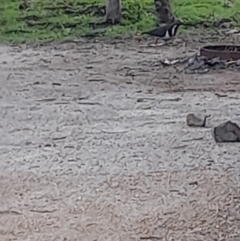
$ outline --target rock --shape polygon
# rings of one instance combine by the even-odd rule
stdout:
[[[214,128],[213,132],[214,138],[216,142],[240,142],[240,128],[236,123],[229,121],[226,122]]]
[[[195,115],[193,114],[188,114],[186,120],[188,126],[191,127],[205,127],[206,123],[206,119],[212,115],[209,115],[202,117],[204,118]]]
[[[188,66],[190,66],[190,65],[194,64],[195,60],[196,62],[198,57],[197,54],[196,54],[192,56],[188,59]]]
[[[191,57],[190,57],[185,68],[185,72],[188,73],[197,73],[202,74],[207,72],[210,70],[220,70],[229,68],[230,69],[234,68],[239,69],[239,66],[236,61],[232,61],[229,63],[230,62],[226,60],[222,60],[217,57],[215,58],[207,58],[204,56],[195,55]]]
[[[240,60],[239,58],[236,62],[236,65],[239,66],[240,66]]]
[[[220,64],[221,62],[220,58],[218,57],[210,59],[207,61],[206,62],[209,66],[213,67]]]

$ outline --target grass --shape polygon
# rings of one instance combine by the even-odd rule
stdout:
[[[22,0],[3,0],[0,9],[0,42],[11,42],[15,43],[33,41],[50,41],[62,39],[66,37],[71,38],[83,36],[89,36],[97,34],[101,36],[108,36],[125,35],[131,33],[138,33],[150,29],[156,25],[156,17],[154,14],[153,0],[122,0],[123,4],[123,12],[124,18],[121,25],[111,26],[103,28],[96,28],[95,22],[104,21],[104,8],[105,0],[29,0],[27,9]],[[211,22],[224,18],[240,20],[240,1],[236,0],[232,0],[232,6],[227,8],[224,4],[224,0],[171,0],[174,14],[179,18],[186,23],[194,23],[207,20]]]

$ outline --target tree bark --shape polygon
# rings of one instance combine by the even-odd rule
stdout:
[[[173,22],[175,19],[174,15],[173,15],[171,7],[170,2],[169,0],[154,0],[155,9],[158,19],[159,25]]]
[[[175,19],[174,15],[173,15],[170,3],[170,0],[154,0],[154,2],[156,14],[158,18],[158,23],[159,25],[169,23],[174,21]],[[111,22],[113,24],[120,23],[121,19],[121,0],[106,0],[106,20],[107,22]]]
[[[121,19],[121,0],[106,0],[106,21],[109,22],[109,21],[113,24],[120,23]]]

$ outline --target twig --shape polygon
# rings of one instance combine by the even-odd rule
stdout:
[[[3,214],[10,214],[21,215],[21,213],[16,211],[4,210],[5,211],[0,211],[0,215]]]
[[[148,236],[146,237],[140,237],[141,240],[152,239],[161,239],[161,237],[155,236]]]
[[[130,130],[116,131],[111,131],[103,130],[97,129],[104,133],[109,134],[121,134],[129,132]]]
[[[95,102],[77,102],[78,104],[83,105],[101,105],[101,104],[97,102],[93,103]]]
[[[31,212],[44,213],[52,213],[58,210],[30,210]]]
[[[36,101],[43,102],[50,102],[55,101],[58,99],[56,98],[48,98],[44,99],[41,99]]]

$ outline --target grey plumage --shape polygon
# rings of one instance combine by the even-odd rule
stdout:
[[[164,40],[168,40],[174,37],[176,34],[179,27],[182,23],[178,20],[177,21],[165,25],[143,33],[143,34],[147,34],[153,36],[158,37]]]

